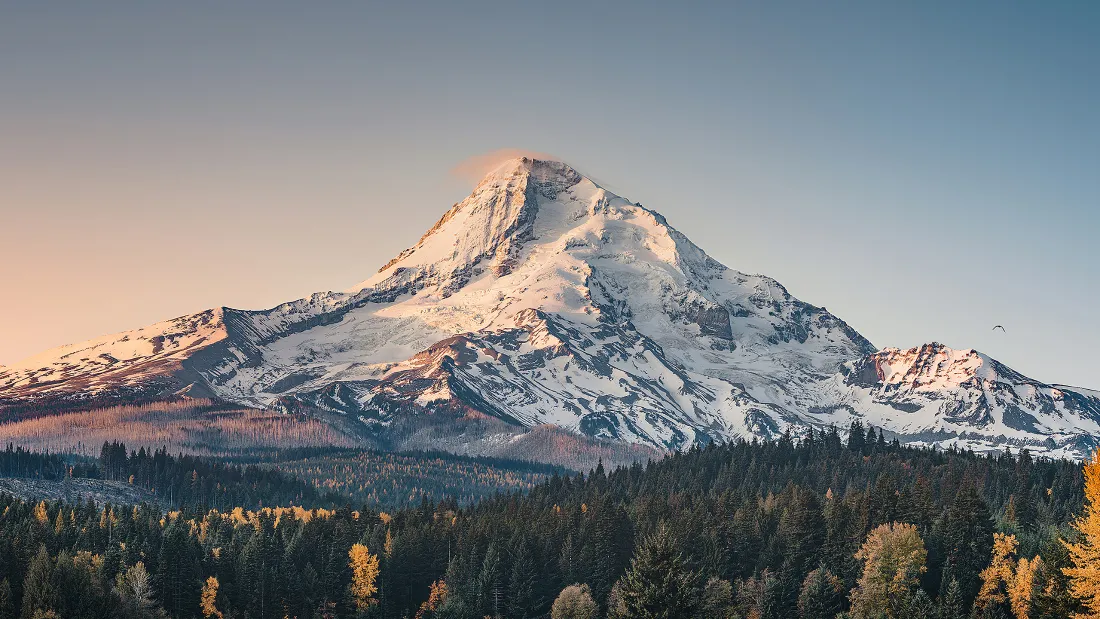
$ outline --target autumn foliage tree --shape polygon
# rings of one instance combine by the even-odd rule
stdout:
[[[364,544],[355,543],[349,551],[349,566],[352,572],[352,581],[349,589],[357,609],[366,610],[375,602],[374,595],[377,591],[376,581],[379,574],[379,560],[377,555],[371,555]]]
[[[1014,535],[995,533],[991,564],[980,572],[982,584],[975,602],[975,610],[981,614],[989,609],[1007,606],[1015,619],[1028,619],[1031,615],[1033,601],[1040,583],[1038,578],[1043,572],[1044,564],[1041,558],[1037,556],[1030,560],[1026,558],[1015,559],[1018,542]]]
[[[216,606],[218,590],[220,585],[217,577],[211,576],[206,579],[201,592],[200,603],[200,608],[203,616],[209,619],[223,619],[223,614]]]
[[[1089,611],[1076,616],[1083,619],[1100,618],[1100,450],[1098,450],[1084,468],[1085,486],[1085,502],[1084,513],[1072,523],[1078,535],[1076,540],[1065,542],[1073,567],[1063,568],[1063,572],[1070,579],[1070,593]]]
[[[926,570],[927,551],[916,526],[902,523],[881,524],[871,532],[855,557],[864,562],[864,570],[851,594],[851,616],[856,619],[876,619],[883,616],[897,618],[909,603],[909,598],[918,587],[920,575]]]

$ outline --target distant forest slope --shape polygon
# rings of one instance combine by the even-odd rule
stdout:
[[[227,458],[262,458],[267,461],[286,460],[288,453],[312,449],[352,449],[402,453],[438,450],[467,456],[549,463],[575,470],[590,470],[600,462],[613,466],[659,458],[664,453],[642,445],[591,438],[549,425],[526,428],[484,416],[461,418],[405,415],[382,427],[365,425],[355,417],[300,404],[275,410],[260,410],[212,399],[175,397],[165,399],[74,402],[61,402],[56,409],[44,404],[21,408],[0,406],[0,440],[38,452],[72,453],[95,457],[104,442],[123,442],[131,448]]]
[[[298,459],[293,457],[266,465],[314,484],[321,490],[336,493],[348,497],[353,505],[363,505],[386,510],[417,506],[426,499],[437,501],[453,496],[462,506],[498,493],[526,492],[554,473],[566,473],[566,469],[544,464],[495,458],[457,456],[444,452],[431,452],[398,454],[344,450],[308,450],[318,452]]]
[[[304,415],[291,415],[242,407],[204,399],[178,398],[51,412],[35,409],[35,415],[7,413],[0,416],[0,435],[4,441],[36,451],[67,452],[96,456],[104,442],[121,441],[136,449],[143,447],[148,451],[165,448],[171,453],[226,456],[236,454],[277,453],[282,450],[322,446],[353,447],[361,444],[360,440],[336,429],[323,421]]]
[[[0,454],[0,479],[0,490],[27,498],[73,498],[79,496],[101,503],[134,503],[149,501],[168,508],[221,509],[236,507],[257,508],[267,505],[309,505],[313,507],[328,507],[349,502],[348,497],[321,490],[288,474],[270,468],[221,462],[214,459],[184,455],[171,455],[164,449],[149,452],[142,448],[129,452],[123,443],[113,442],[101,445],[99,459],[70,455],[36,453],[10,444]]]
[[[554,475],[525,494],[493,497],[464,508],[451,499],[385,514],[368,509],[209,512],[190,509],[166,517],[148,508],[116,512],[108,518],[94,507],[1,500],[0,577],[11,583],[13,606],[30,613],[53,610],[63,617],[126,616],[135,605],[177,617],[221,616],[263,619],[269,616],[400,617],[543,617],[559,595],[604,617],[627,618],[640,603],[676,603],[677,617],[828,617],[853,609],[853,615],[963,619],[975,605],[983,616],[1006,616],[1010,608],[996,575],[1027,576],[1027,617],[1065,617],[1079,610],[1061,568],[1070,565],[1062,538],[1073,538],[1067,524],[1082,507],[1084,482],[1080,464],[1004,454],[988,456],[902,447],[858,426],[845,441],[835,431],[796,442],[786,436],[774,442],[710,445],[647,464],[572,476]],[[877,571],[868,565],[898,556],[899,579],[876,590]],[[154,584],[144,601],[133,599],[125,585],[145,579]],[[48,588],[57,578],[70,578],[64,591]],[[1028,558],[1028,572],[1016,566],[1015,557]]]
[[[270,505],[306,505],[310,507],[332,507],[347,504],[389,510],[416,506],[425,500],[438,501],[452,496],[462,506],[495,494],[529,490],[551,475],[572,472],[557,466],[497,458],[462,456],[441,452],[395,454],[338,448],[290,449],[225,459],[181,454],[171,455],[165,447],[152,451],[129,449],[119,441],[102,444],[98,460],[77,454],[38,453],[10,445],[0,452],[0,490],[26,498],[68,499],[90,498],[99,503],[137,503],[148,501],[172,509],[187,507],[200,510],[229,506],[253,509]]]

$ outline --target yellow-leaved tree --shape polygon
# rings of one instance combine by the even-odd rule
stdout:
[[[1076,614],[1077,619],[1100,619],[1100,449],[1084,467],[1085,487],[1085,502],[1084,513],[1074,521],[1073,526],[1079,534],[1075,542],[1064,541],[1073,567],[1063,568],[1063,573],[1069,578],[1071,595],[1079,601],[1089,612]]]
[[[378,556],[370,554],[366,546],[356,542],[349,551],[349,566],[352,571],[351,593],[356,605],[359,610],[364,610],[375,602],[373,596],[377,591],[376,580],[380,572]]]
[[[216,606],[217,596],[220,584],[216,577],[209,576],[202,587],[200,599],[200,609],[204,617],[209,618],[223,619],[223,614]]]
[[[1017,619],[1029,619],[1034,598],[1040,584],[1038,576],[1043,572],[1043,562],[1039,555],[1030,560],[1026,558],[1015,559],[1018,543],[1015,536],[995,532],[991,564],[980,573],[982,584],[975,602],[975,609],[979,614],[988,608],[1008,604],[1013,617]]]
[[[872,530],[855,557],[864,562],[864,570],[850,596],[852,617],[858,619],[869,619],[881,617],[897,617],[919,587],[920,575],[926,571],[927,551],[915,525],[896,523],[884,524]]]

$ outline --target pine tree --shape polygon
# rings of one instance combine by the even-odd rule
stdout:
[[[935,605],[927,593],[922,589],[917,589],[903,602],[903,607],[899,615],[899,619],[932,619],[935,615]]]
[[[699,612],[700,619],[727,619],[733,615],[734,605],[733,588],[730,582],[712,576],[704,587]]]
[[[825,539],[825,531],[822,526],[824,516],[820,500],[815,493],[802,490],[793,493],[789,506],[780,519],[779,532],[783,542],[783,563],[781,574],[786,581],[785,585],[791,592],[792,600],[797,594],[798,588],[806,574],[813,568]]]
[[[938,619],[965,619],[966,615],[964,601],[960,585],[957,580],[951,579],[945,591],[941,597],[938,609]]]
[[[503,595],[503,570],[502,559],[495,540],[488,547],[477,578],[477,586],[478,604],[482,614],[494,617],[499,617],[502,609],[501,603]]]
[[[850,427],[848,436],[847,447],[850,451],[858,453],[863,453],[866,447],[866,437],[864,433],[864,426],[861,421],[855,420]]]
[[[743,615],[757,619],[788,619],[790,615],[790,607],[784,599],[783,592],[779,580],[766,568],[760,575],[747,578],[742,582],[738,592],[738,603]]]
[[[695,617],[701,601],[702,588],[700,575],[689,567],[683,555],[677,548],[667,527],[661,524],[655,533],[646,538],[635,555],[628,570],[621,580],[620,597],[627,617],[639,619],[691,619]]]
[[[8,578],[3,578],[0,582],[0,619],[15,619],[15,602],[10,582]]]
[[[958,580],[963,595],[964,605],[969,606],[974,599],[980,586],[980,573],[987,563],[992,551],[993,543],[993,524],[988,507],[972,485],[966,485],[957,495],[948,511],[944,527],[944,555],[951,574]]]
[[[193,542],[189,534],[189,524],[182,522],[178,516],[166,527],[159,555],[156,564],[157,577],[155,580],[161,603],[172,615],[177,617],[192,614],[199,598],[199,577],[198,566],[191,546]]]
[[[508,619],[525,619],[535,615],[535,608],[540,605],[535,603],[535,572],[531,554],[525,542],[519,539],[514,545],[512,560],[512,568],[507,589],[507,601],[506,606]]]
[[[845,596],[845,588],[842,580],[823,567],[819,567],[808,574],[801,587],[797,603],[799,619],[832,619],[842,610]]]
[[[54,611],[57,603],[57,593],[54,589],[52,582],[53,564],[44,545],[40,546],[38,551],[31,563],[24,581],[23,589],[22,612],[23,619],[32,619],[37,612]]]

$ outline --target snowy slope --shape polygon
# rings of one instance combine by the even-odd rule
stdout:
[[[974,351],[952,351],[936,344],[909,351],[876,349],[838,317],[797,299],[771,278],[737,272],[716,262],[654,212],[614,195],[560,162],[516,159],[492,172],[413,246],[346,293],[321,293],[265,311],[215,310],[53,351],[0,370],[0,403],[71,397],[150,385],[151,391],[212,395],[242,403],[288,409],[304,406],[345,414],[377,432],[408,416],[465,417],[484,414],[523,428],[549,423],[584,434],[670,448],[743,436],[774,436],[789,428],[846,424],[856,416],[915,441],[962,442],[982,448],[1009,444],[1071,454],[1087,448],[1099,430],[1100,400],[1094,392],[1039,384]]]

